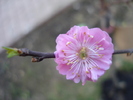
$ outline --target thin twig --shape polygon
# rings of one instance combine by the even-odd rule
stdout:
[[[19,55],[22,56],[29,56],[38,57],[51,58],[55,58],[55,57],[54,53],[48,53],[35,51],[30,50],[26,48],[21,48],[23,49],[18,49],[23,53]]]
[[[55,58],[55,54],[53,53],[48,53],[35,51],[30,50],[26,48],[21,48],[23,49],[19,49],[19,53],[20,52],[22,53],[18,56],[24,56],[22,57],[28,56],[32,56],[33,57],[31,61],[34,62],[39,62],[43,60],[43,59],[50,58]]]
[[[129,55],[130,53],[130,56],[133,52],[133,49],[128,49],[124,50],[115,50],[113,54],[113,55],[118,54],[122,54],[127,53]]]
[[[18,56],[25,56],[23,57],[28,56],[32,56],[33,58],[32,57],[32,62],[39,62],[43,60],[43,59],[50,58],[55,58],[55,54],[54,53],[50,53],[40,52],[30,50],[26,48],[23,48],[18,50],[22,53]],[[114,55],[118,54],[122,54],[126,53],[127,55],[131,55],[133,53],[133,49],[128,49],[126,50],[115,50],[113,54]]]

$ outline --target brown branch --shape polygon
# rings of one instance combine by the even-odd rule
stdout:
[[[28,56],[32,56],[32,62],[39,62],[43,60],[43,59],[50,58],[55,58],[55,54],[54,53],[50,53],[40,52],[30,50],[26,48],[21,48],[23,49],[18,49],[20,53],[21,52],[22,53],[18,56],[24,56],[22,57]],[[114,55],[118,54],[122,54],[126,53],[128,56],[132,54],[133,53],[133,49],[128,49],[126,50],[115,50],[113,54]]]
[[[23,49],[19,49],[19,53],[20,52],[22,53],[18,56],[24,56],[22,57],[28,56],[32,56],[33,57],[31,61],[34,62],[39,62],[43,60],[43,59],[50,58],[55,58],[55,57],[54,53],[48,53],[42,52],[32,51],[26,48],[21,48]]]
[[[113,54],[113,55],[118,54],[122,54],[126,53],[128,56],[132,54],[133,53],[133,49],[127,49],[125,50],[115,50]]]

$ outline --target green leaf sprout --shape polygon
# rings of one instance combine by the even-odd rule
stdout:
[[[11,57],[20,55],[20,53],[19,53],[17,48],[4,47],[1,47],[6,50],[7,50],[7,58],[11,58]]]

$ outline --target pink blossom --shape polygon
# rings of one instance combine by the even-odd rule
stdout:
[[[55,61],[58,65],[56,67],[60,74],[65,75],[66,75],[66,79],[71,80],[72,80],[76,83],[79,83],[81,79],[83,85],[85,84],[87,80],[95,82],[97,81],[99,77],[103,75],[105,71],[109,69],[109,68],[112,63],[112,54],[114,51],[114,50],[111,38],[110,37],[106,32],[98,28],[92,28],[90,29],[86,26],[81,26],[83,27],[78,26],[74,26],[65,34],[61,34],[57,37],[56,42],[57,43],[56,47],[55,56],[56,56]]]

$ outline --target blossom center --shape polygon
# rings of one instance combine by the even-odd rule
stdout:
[[[79,57],[82,59],[86,59],[87,55],[87,49],[84,47],[83,46],[79,53]]]

